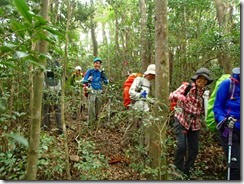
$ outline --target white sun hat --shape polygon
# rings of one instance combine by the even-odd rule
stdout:
[[[146,72],[144,72],[144,75],[152,74],[155,75],[155,68],[156,68],[155,64],[150,64],[147,68]]]

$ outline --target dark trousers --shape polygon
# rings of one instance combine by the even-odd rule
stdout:
[[[63,132],[61,120],[61,110],[60,105],[57,100],[58,99],[51,99],[51,102],[49,97],[49,100],[46,95],[45,97],[44,95],[43,115],[43,126],[44,130],[50,130],[51,126],[51,116],[50,116],[53,111],[54,113],[56,122],[58,130],[58,133],[61,134]]]
[[[200,131],[192,131],[191,129],[187,130],[182,126],[178,120],[178,119],[175,118],[175,121],[173,125],[176,139],[176,149],[175,154],[174,165],[180,170],[186,174],[190,174],[189,173],[190,168],[193,168],[198,152],[199,138]]]
[[[234,131],[233,133],[231,149],[231,154],[230,171],[230,180],[240,180],[240,133]],[[223,134],[223,129],[219,131],[220,141],[225,154],[227,161],[227,165],[228,163],[228,155],[229,151],[228,140],[228,135],[226,138]],[[227,179],[227,174],[226,177]]]

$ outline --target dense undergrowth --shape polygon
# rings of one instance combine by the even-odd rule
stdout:
[[[127,124],[128,115],[126,111],[119,109],[110,111],[110,120],[105,109],[101,114],[99,123],[96,128],[92,130],[87,128],[86,120],[77,120],[67,119],[67,128],[69,151],[69,155],[75,155],[79,157],[79,161],[71,161],[70,165],[72,180],[146,180],[148,174],[153,175],[154,171],[156,179],[156,171],[146,166],[149,159],[142,148],[135,141],[132,147],[125,152],[122,151],[120,141]],[[62,135],[56,135],[55,130],[55,126],[53,126],[53,130],[49,132],[41,131],[37,179],[40,180],[66,180],[65,162],[64,140]],[[223,152],[219,144],[217,135],[207,130],[203,127],[200,138],[200,145],[198,157],[191,178],[195,180],[223,180],[226,167]],[[4,180],[23,180],[25,175],[27,151],[26,147],[10,138],[4,138],[4,144],[1,145],[0,162],[0,178]],[[174,156],[175,142],[170,124],[168,127],[166,145],[167,151],[166,155],[168,163],[168,180],[187,180],[188,178],[175,170],[172,161]],[[22,133],[27,132],[27,126],[23,126]],[[14,132],[17,127],[12,127]]]

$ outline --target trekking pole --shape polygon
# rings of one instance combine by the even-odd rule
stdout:
[[[233,131],[233,127],[229,127],[229,131],[228,144],[228,165],[227,176],[227,180],[230,180],[230,174],[231,158],[232,143]],[[234,122],[237,120],[232,117],[229,117],[229,119],[233,125],[234,123]]]
[[[229,132],[228,143],[228,165],[227,176],[227,180],[230,180],[230,170],[231,160],[231,156],[232,142],[233,128],[229,128]]]

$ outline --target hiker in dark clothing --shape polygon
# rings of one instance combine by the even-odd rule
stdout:
[[[209,70],[205,68],[199,68],[196,72],[190,79],[194,82],[190,85],[192,86],[190,90],[186,96],[183,95],[188,85],[187,83],[183,83],[179,88],[170,94],[170,100],[178,99],[177,105],[175,109],[175,115],[174,113],[175,120],[173,124],[176,140],[176,146],[177,144],[175,155],[174,164],[179,170],[188,175],[190,174],[190,168],[193,168],[198,153],[199,137],[202,117],[204,116],[204,107],[202,95],[204,94],[204,90],[205,86],[210,84],[214,80],[210,76]]]
[[[43,123],[42,125],[44,130],[50,130],[51,126],[51,111],[54,114],[58,130],[58,134],[62,134],[63,130],[61,120],[61,108],[60,103],[61,103],[60,99],[61,93],[61,69],[60,65],[58,61],[48,61],[47,69],[45,73],[44,87],[43,100]]]
[[[229,131],[233,129],[232,140],[230,164],[230,180],[240,180],[240,68],[235,68],[232,70],[232,74],[231,78],[225,80],[221,83],[217,92],[213,109],[214,113],[215,120],[217,123],[217,127],[224,152],[228,161],[228,145]]]

